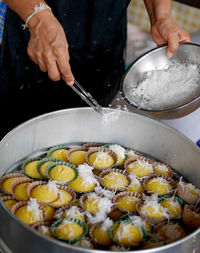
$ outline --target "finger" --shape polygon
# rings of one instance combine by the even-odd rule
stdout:
[[[53,59],[50,61],[46,62],[47,66],[48,75],[49,77],[52,81],[56,81],[60,80],[60,76],[61,78],[60,74],[57,64],[56,65],[56,61],[57,60]]]
[[[32,61],[38,65],[38,62],[34,53],[33,52],[32,48],[29,46],[28,45],[27,52],[27,53],[29,57]]]
[[[70,86],[74,84],[74,77],[72,73],[70,64],[69,63],[69,59],[68,50],[62,50],[57,59],[57,64],[60,72],[64,79],[66,83],[66,84],[70,85]]]
[[[40,69],[42,72],[47,72],[47,66],[43,59],[42,54],[37,54],[36,59]]]
[[[164,39],[162,35],[158,32],[157,28],[153,26],[151,30],[151,33],[153,38],[155,42],[158,46],[162,46],[162,45],[166,44],[167,41]]]
[[[169,34],[168,41],[168,45],[166,53],[169,58],[171,57],[176,50],[178,50],[179,46],[179,39],[178,34],[174,33],[170,33],[172,34]]]
[[[185,33],[179,33],[179,43],[181,44],[187,42],[191,42],[192,41],[190,35],[188,33],[184,32]]]

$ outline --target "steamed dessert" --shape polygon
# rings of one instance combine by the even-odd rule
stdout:
[[[79,247],[91,249],[114,251],[132,251],[162,246],[180,239],[200,227],[200,192],[197,186],[178,178],[176,174],[168,164],[150,159],[133,149],[127,149],[118,144],[100,144],[95,143],[84,143],[79,146],[71,146],[61,145],[50,148],[39,157],[34,158],[32,153],[30,159],[23,160],[22,164],[16,166],[14,173],[8,173],[0,178],[0,184],[1,198],[5,207],[19,218],[23,222],[45,236]]]

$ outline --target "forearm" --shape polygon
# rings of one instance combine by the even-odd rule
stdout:
[[[44,0],[3,0],[8,7],[16,13],[25,21],[29,15],[33,13],[34,9],[35,6],[39,6],[41,2],[42,3],[46,4]],[[33,21],[37,17],[39,18],[40,15],[34,15],[35,17],[34,16]],[[32,19],[31,19],[29,23],[31,24],[33,22]],[[44,10],[42,11],[49,12],[49,10],[48,10]]]
[[[152,25],[158,20],[169,17],[171,14],[172,5],[171,4],[171,0],[144,0],[144,1],[147,11],[149,15],[150,21]]]

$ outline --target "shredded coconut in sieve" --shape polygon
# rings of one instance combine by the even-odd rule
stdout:
[[[161,70],[155,70],[146,72],[146,78],[142,82],[138,83],[134,83],[128,87],[129,99],[130,102],[139,108],[153,110],[166,109],[175,107],[183,104],[189,101],[200,94],[200,71],[197,64],[179,64],[174,62],[166,68]]]

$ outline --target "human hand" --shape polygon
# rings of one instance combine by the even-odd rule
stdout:
[[[166,53],[168,57],[171,57],[175,51],[179,48],[179,45],[185,42],[191,42],[191,40],[190,35],[179,26],[178,25],[171,16],[170,17],[166,17],[156,21],[152,26],[151,29],[151,34],[154,40],[158,46],[164,45],[164,44],[168,43],[168,45]]]
[[[32,61],[39,65],[41,71],[48,72],[48,75],[51,80],[56,81],[60,80],[62,75],[68,85],[73,85],[74,79],[69,62],[70,59],[68,49],[68,45],[66,37],[63,29],[61,25],[50,10],[44,10],[34,15],[30,20],[28,24],[30,33],[30,40],[28,46],[27,52]]]

